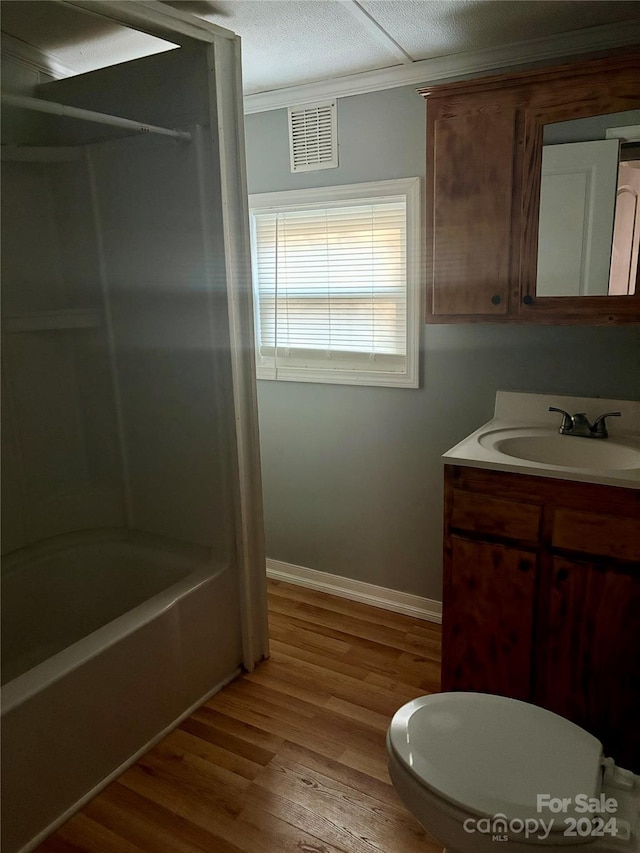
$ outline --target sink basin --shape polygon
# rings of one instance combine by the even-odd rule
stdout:
[[[493,418],[443,454],[444,465],[480,468],[561,480],[616,486],[640,490],[640,402],[601,398],[590,398],[497,391]],[[599,439],[558,434],[560,419],[549,411],[550,406],[571,412],[584,412],[591,423],[603,412],[621,412],[621,418],[611,422],[609,438]]]
[[[492,430],[479,436],[479,443],[485,448],[513,458],[541,464],[596,471],[640,469],[640,443],[631,438],[611,437],[603,440],[563,435],[545,428],[535,428],[512,428]]]

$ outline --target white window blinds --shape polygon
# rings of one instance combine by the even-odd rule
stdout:
[[[336,375],[353,372],[382,376],[406,377],[408,353],[407,198],[405,193],[378,197],[343,199],[338,201],[252,208],[252,235],[255,289],[258,378],[299,378],[305,381],[347,381]],[[330,372],[335,378],[321,378]]]

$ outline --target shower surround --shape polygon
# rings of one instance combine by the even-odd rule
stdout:
[[[252,354],[252,318],[237,38],[218,29],[207,41],[42,86],[28,93],[42,99],[181,130],[179,139],[61,117],[36,117],[14,104],[3,109],[3,681],[3,851],[27,851],[203,700],[267,653],[261,498]]]

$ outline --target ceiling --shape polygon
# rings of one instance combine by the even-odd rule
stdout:
[[[640,3],[635,0],[420,0],[171,0],[169,5],[236,32],[242,37],[244,89],[247,96],[367,72],[414,66],[421,61],[485,51],[509,45],[553,38],[558,35],[607,27],[619,30],[622,22],[640,22]],[[170,48],[167,43],[59,3],[54,0],[2,0],[2,29],[15,39],[48,55],[54,76],[74,74]]]
[[[219,0],[214,4],[216,12],[203,15],[210,21],[228,27],[243,36],[243,69],[246,93],[253,93],[397,65],[402,61],[382,31],[400,46],[408,62],[475,50],[603,24],[615,23],[640,16],[640,2],[565,2],[518,0],[512,3],[493,0],[365,0],[341,2],[337,0]],[[375,24],[381,29],[377,36]]]

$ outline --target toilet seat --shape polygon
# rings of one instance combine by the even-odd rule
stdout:
[[[570,805],[563,817],[572,816],[576,794],[596,797],[600,793],[602,776],[602,745],[597,739],[567,720],[547,710],[516,700],[485,694],[459,692],[423,696],[402,707],[393,718],[389,731],[389,744],[395,756],[423,787],[467,813],[482,816],[503,815],[509,819],[519,818],[523,820],[551,815],[549,811],[539,810],[537,796],[546,794],[552,797],[570,798]]]

